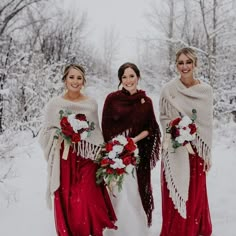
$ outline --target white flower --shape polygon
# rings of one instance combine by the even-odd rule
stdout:
[[[137,147],[134,151],[134,156],[138,156],[139,152],[139,149]]]
[[[111,150],[108,154],[108,158],[112,159],[116,158],[116,152],[112,150],[112,152]]]
[[[116,141],[120,142],[120,145],[121,143],[124,147],[128,142],[126,137],[122,135],[118,135],[118,136],[112,139],[112,141]]]
[[[178,125],[180,128],[187,127],[190,123],[191,125],[192,121],[188,116],[184,116],[184,118],[183,116]]]
[[[67,119],[68,119],[68,121],[73,129],[74,132],[77,133],[77,131],[83,128],[85,129],[89,127],[87,122],[85,121],[81,121],[75,118],[76,115],[74,114],[70,114],[72,115],[69,115]]]
[[[124,149],[123,146],[119,145],[114,145],[113,147],[113,151],[117,153],[118,154],[122,153],[123,149]]]
[[[183,136],[178,136],[177,138],[176,136],[176,141],[181,144],[183,144],[185,140],[185,137]]]
[[[190,130],[191,131],[189,127],[184,127],[184,130],[183,128],[179,129],[180,134],[177,138],[176,136],[176,141],[180,143],[181,144],[185,142],[186,141],[191,141],[195,139],[195,135],[190,134]]]
[[[116,163],[110,165],[111,168],[115,169],[120,168],[118,169],[126,167],[125,166],[123,163],[122,159],[117,158],[112,160]]]

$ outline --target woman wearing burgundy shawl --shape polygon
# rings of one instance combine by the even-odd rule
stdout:
[[[155,116],[151,99],[147,97],[145,92],[136,88],[140,77],[140,72],[136,65],[132,63],[125,63],[118,69],[118,75],[122,89],[108,95],[104,104],[102,119],[102,128],[104,139],[106,142],[110,140],[114,137],[120,134],[131,137],[138,146],[141,159],[140,163],[135,174],[135,178],[131,175],[126,175],[123,183],[121,192],[116,191],[111,199],[118,219],[117,223],[118,229],[116,232],[108,232],[104,235],[121,236],[121,235],[128,236],[134,235],[137,236],[144,236],[148,235],[147,231],[152,221],[152,212],[154,208],[151,181],[151,169],[155,166],[158,159],[159,159],[160,131]]]
[[[204,82],[194,78],[194,70],[197,65],[197,58],[193,49],[189,48],[183,48],[178,51],[176,55],[176,64],[180,77],[171,81],[165,85],[161,91],[160,100],[160,120],[164,134],[164,138],[162,154],[162,174],[161,172],[162,181],[161,185],[162,189],[162,227],[160,236],[210,236],[212,233],[212,227],[207,195],[206,174],[209,170],[211,166],[212,125],[213,109],[212,88]],[[195,121],[197,128],[197,134],[195,139],[191,142],[191,146],[180,146],[174,152],[170,138],[166,132],[166,127],[168,123],[180,116],[179,113],[191,117],[193,108],[197,110],[197,117]]]

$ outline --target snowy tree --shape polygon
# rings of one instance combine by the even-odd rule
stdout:
[[[102,71],[104,77],[108,78],[108,81],[111,82],[113,77],[113,66],[117,58],[118,51],[119,45],[119,40],[118,33],[115,29],[114,27],[109,29],[104,32],[103,40],[102,55],[103,62]]]
[[[64,66],[69,63],[78,63],[84,66],[87,73],[96,74],[98,69],[97,64],[99,64],[94,48],[89,44],[87,35],[88,35],[87,19],[85,13],[74,15],[59,9],[48,10],[50,2],[41,1],[45,3],[31,9],[29,3],[39,4],[40,1],[26,1],[20,0],[18,5],[12,5],[15,1],[4,1],[2,7],[1,17],[8,16],[6,9],[12,10],[23,4],[25,11],[21,10],[18,14],[12,14],[18,19],[17,23],[12,17],[11,24],[5,24],[0,47],[0,70],[1,74],[0,79],[0,102],[0,133],[7,129],[10,125],[14,126],[14,130],[30,130],[34,138],[37,135],[40,127],[43,108],[46,102],[53,96],[62,92],[63,85],[61,78]]]

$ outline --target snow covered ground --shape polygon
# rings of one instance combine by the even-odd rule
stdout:
[[[0,192],[2,195],[0,198],[0,236],[56,236],[54,225],[53,213],[46,208],[45,196],[46,180],[46,162],[43,157],[42,152],[37,142],[37,139],[33,139],[27,134],[22,134],[18,137],[19,141],[19,145],[12,154],[15,156],[12,167],[12,174],[8,180],[0,184]],[[234,169],[236,165],[236,145],[228,135],[221,139],[216,139],[213,152],[213,166],[208,176],[208,192],[214,231],[213,236],[236,236],[235,224],[236,220],[236,190],[234,182],[236,178],[236,173]],[[150,230],[150,236],[158,236],[160,231],[161,221],[160,177],[160,164],[153,171],[153,184],[155,195],[155,203],[156,207],[153,219],[153,225]],[[215,135],[223,134],[223,129]],[[5,194],[2,194],[2,189],[6,189]]]

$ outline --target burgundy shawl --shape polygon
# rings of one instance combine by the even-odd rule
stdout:
[[[152,192],[151,179],[151,170],[156,164],[157,160],[159,160],[160,138],[161,134],[155,116],[151,99],[147,97],[145,92],[141,90],[132,95],[124,89],[123,90],[114,92],[108,95],[105,101],[102,117],[102,129],[105,141],[109,141],[114,137],[125,132],[130,137],[134,137],[144,130],[149,130],[149,136],[138,142],[139,153],[141,160],[137,170],[138,185],[143,207],[146,213],[149,227],[152,222],[152,212],[154,208],[154,204]]]

